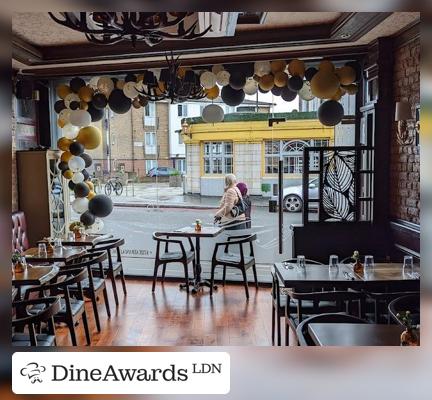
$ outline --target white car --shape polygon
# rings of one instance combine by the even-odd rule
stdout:
[[[283,193],[283,206],[285,211],[292,212],[298,212],[302,211],[303,205],[303,186],[301,185],[284,188]],[[309,183],[309,199],[317,199],[319,187],[318,182],[318,178],[314,178]],[[317,203],[312,203],[311,206],[317,206]]]

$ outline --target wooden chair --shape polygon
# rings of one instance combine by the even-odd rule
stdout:
[[[291,299],[296,300],[297,309],[295,313],[292,313],[292,307],[285,307],[285,344],[289,346],[289,329],[291,328],[295,334],[299,324],[306,318],[316,315],[327,313],[345,312],[351,315],[356,312],[360,319],[362,316],[362,306],[365,296],[363,292],[349,291],[338,291],[302,292],[289,291],[288,295]],[[306,301],[306,307],[302,306]],[[353,305],[357,303],[355,308]]]
[[[400,297],[399,297],[391,301],[388,305],[389,314],[394,321],[399,324],[403,325],[401,321],[396,315],[401,312],[410,311],[413,325],[420,325],[420,293],[414,293]]]
[[[12,319],[12,328],[18,329],[12,335],[12,346],[56,346],[55,327],[53,317],[59,312],[61,307],[60,298],[56,296],[54,297],[49,297],[12,302],[12,305],[16,311],[15,313],[16,319]],[[43,306],[37,313],[29,314],[28,307]],[[38,332],[37,326],[39,326],[45,322],[47,327],[44,333]],[[28,333],[23,332],[26,325],[28,328]]]
[[[120,247],[125,243],[124,239],[120,239],[110,239],[102,241],[96,244],[89,252],[95,252],[106,251],[108,256],[108,260],[102,262],[103,270],[103,275],[100,275],[99,268],[93,268],[93,272],[94,276],[103,278],[108,277],[111,281],[116,305],[118,306],[119,304],[116,282],[116,277],[120,276],[121,281],[124,295],[126,296],[127,292],[123,269],[121,255]],[[115,252],[114,258],[112,252]]]
[[[355,316],[350,315],[341,313],[326,313],[324,314],[316,315],[306,319],[301,322],[298,326],[296,330],[296,334],[300,346],[315,346],[314,342],[310,336],[308,329],[309,324],[314,323],[368,323],[364,320]]]
[[[285,317],[285,309],[288,301],[290,300],[287,294],[288,293],[286,288],[282,287],[277,276],[276,275],[273,267],[271,268],[272,280],[272,289],[271,293],[272,297],[272,343],[274,346],[275,340],[275,327],[277,334],[277,345],[280,346],[281,344],[281,324],[280,319]],[[324,265],[317,261],[306,259],[305,261],[307,264]],[[297,263],[297,258],[290,258],[292,259],[285,260],[284,263]],[[295,302],[291,302],[290,307],[296,307]]]
[[[225,283],[225,277],[226,267],[236,268],[241,270],[243,277],[246,296],[247,300],[249,297],[249,293],[246,272],[251,267],[254,275],[255,285],[258,289],[258,284],[255,259],[254,254],[253,243],[256,239],[256,234],[250,234],[248,235],[243,235],[231,236],[224,242],[216,243],[212,258],[210,295],[212,296],[213,292],[215,267],[219,265],[223,266],[224,272],[223,280]],[[238,254],[229,253],[229,248],[237,245],[239,246],[240,253]],[[249,255],[245,255],[244,246],[246,244],[249,243]],[[218,254],[218,249],[224,245],[224,251],[222,254]]]
[[[58,313],[54,316],[54,321],[60,323],[66,323],[69,329],[73,346],[77,346],[77,342],[75,329],[75,325],[82,319],[87,345],[90,345],[91,341],[86,312],[85,307],[85,303],[82,288],[82,282],[88,278],[88,274],[87,269],[81,269],[71,269],[61,270],[54,279],[60,278],[65,280],[59,280],[53,283],[48,284],[28,289],[25,296],[29,296],[33,292],[37,292],[41,296],[45,292],[49,292],[50,296],[60,296],[61,308]],[[40,307],[33,307],[29,312],[32,314],[40,311]],[[75,298],[71,294],[71,287],[73,288]],[[74,288],[75,284],[77,288]]]
[[[109,318],[111,317],[109,301],[104,277],[103,263],[108,257],[106,251],[100,251],[96,252],[91,252],[86,254],[78,260],[80,261],[64,267],[65,269],[72,268],[87,269],[88,274],[88,278],[83,281],[81,285],[84,296],[90,299],[92,303],[95,319],[97,331],[101,331],[99,314],[97,304],[98,297],[102,294],[104,299],[107,314]],[[78,291],[78,286],[76,284],[69,287],[70,293],[74,296]],[[98,276],[94,276],[93,271],[97,271]]]
[[[157,241],[156,249],[156,253],[154,267],[154,271],[152,288],[152,292],[154,292],[157,279],[158,271],[161,264],[163,266],[161,282],[164,282],[167,264],[172,263],[179,263],[183,264],[185,276],[185,286],[188,293],[189,291],[189,281],[188,264],[192,262],[193,266],[193,270],[195,270],[195,250],[191,238],[187,238],[191,249],[186,250],[182,241],[180,240],[171,239],[165,235],[161,235],[157,233],[153,233],[153,240]],[[179,251],[169,251],[169,244],[179,246]],[[164,244],[164,249],[161,253],[161,245]]]

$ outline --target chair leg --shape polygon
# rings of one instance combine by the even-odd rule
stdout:
[[[281,325],[279,312],[280,311],[276,310],[276,319],[277,337],[277,346],[281,346]]]
[[[213,292],[214,281],[214,277],[215,269],[216,265],[212,263],[211,270],[210,288],[210,296],[212,296]]]
[[[113,272],[111,271],[110,270],[109,274],[112,285],[115,301],[115,302],[118,307],[119,303],[117,289],[116,284],[116,280]]]
[[[124,276],[123,267],[121,267],[120,272],[120,277],[122,285],[124,295],[126,296],[127,294],[126,284]]]
[[[285,345],[288,346],[289,346],[289,330],[290,332],[289,325],[287,324],[285,324]]]
[[[74,322],[72,318],[70,318],[67,322],[67,324],[69,328],[71,339],[72,344],[73,346],[77,346],[77,341],[76,337],[75,326]]]
[[[111,316],[109,301],[109,300],[106,287],[104,287],[103,291],[103,295],[106,309],[108,317],[110,318]]]
[[[95,318],[96,326],[98,332],[101,332],[100,321],[97,305],[96,295],[95,292],[91,292],[93,293],[90,293],[90,296],[93,308]]]
[[[153,281],[152,288],[152,292],[156,291],[155,290],[155,287],[157,279],[157,274],[159,265],[155,263],[154,270]]]
[[[167,264],[165,263],[164,265],[163,263],[162,274],[161,282],[164,282],[165,279],[166,269]]]
[[[246,270],[243,268],[241,268],[244,281],[245,292],[246,294],[246,298],[249,299],[248,280],[247,282],[247,279]]]
[[[257,277],[256,264],[253,264],[253,271],[255,283],[255,286],[258,290],[258,281]]]
[[[189,294],[189,279],[188,268],[188,264],[186,260],[183,265],[184,265],[185,278],[185,282],[186,290]],[[165,263],[164,267],[164,269],[166,265]]]
[[[91,343],[90,333],[88,323],[86,312],[84,311],[82,315],[83,325],[85,333],[87,345],[90,345]]]
[[[223,271],[223,286],[225,286],[226,280],[226,267],[224,264]]]
[[[272,343],[273,347],[275,343],[275,308],[273,304],[272,305]]]

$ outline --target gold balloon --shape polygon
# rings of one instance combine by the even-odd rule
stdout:
[[[335,71],[335,67],[333,63],[329,60],[324,59],[324,60],[321,61],[319,65],[319,71],[328,72],[333,72]]]
[[[100,130],[94,126],[88,126],[80,129],[76,140],[83,145],[86,149],[90,150],[95,149],[101,144],[102,139],[102,135]]]
[[[271,61],[270,65],[272,73],[274,74],[281,71],[284,71],[286,67],[286,62],[283,60],[274,60],[276,61]]]
[[[64,119],[60,118],[57,121],[57,125],[61,128],[63,128],[67,123]]]
[[[89,191],[94,191],[94,186],[93,182],[89,181],[85,181],[85,182],[89,188],[91,190]]]
[[[288,72],[293,76],[299,76],[303,78],[305,73],[305,64],[303,60],[295,59],[291,61],[288,66]]]
[[[329,99],[334,96],[340,86],[339,78],[333,73],[319,70],[314,76],[311,81],[311,90],[314,95],[322,99]]]
[[[87,196],[87,199],[90,200],[97,195],[96,194],[95,192],[91,190]]]
[[[353,84],[356,78],[356,72],[352,67],[348,66],[343,66],[342,68],[336,69],[336,74],[339,78],[341,84],[344,85],[348,85]]]
[[[125,83],[125,81],[123,80],[118,80],[115,85],[117,89],[123,90]]]
[[[278,71],[280,72],[276,72],[274,76],[274,85],[278,87],[284,87],[287,85],[288,79],[288,75],[284,72],[282,71]]]
[[[143,81],[144,77],[144,74],[141,74],[137,75],[137,82]]]
[[[81,100],[85,102],[89,102],[92,100],[93,94],[93,89],[88,86],[84,86],[80,88],[78,92],[78,95]]]
[[[343,87],[349,95],[353,95],[357,93],[358,91],[358,86],[355,84],[351,84]]]
[[[58,148],[63,151],[68,151],[69,149],[70,144],[74,143],[72,142],[74,141],[65,137],[63,137],[58,140],[57,145]]]
[[[216,99],[219,95],[219,88],[216,84],[214,87],[205,90],[207,98],[211,100],[212,100]]]
[[[87,110],[88,108],[88,103],[84,101],[80,101],[80,109],[83,110]]]
[[[72,93],[72,92],[71,88],[67,85],[63,84],[61,84],[56,87],[56,92],[58,97],[62,99],[64,99],[68,94]]]
[[[73,157],[72,153],[68,152],[70,151],[64,151],[66,152],[62,153],[60,160],[66,162],[67,162]]]
[[[259,87],[263,90],[267,91],[272,89],[274,86],[274,78],[272,74],[266,74],[268,75],[263,75],[260,79],[259,83]]]
[[[339,87],[335,94],[329,99],[339,101],[343,95],[343,91],[342,91],[341,87]]]
[[[138,98],[135,98],[132,102],[132,106],[136,109],[142,108],[141,107],[141,106],[140,102]]]
[[[177,76],[182,79],[184,78],[187,70],[191,70],[193,68],[189,67],[180,66],[177,71]]]
[[[71,180],[74,174],[69,168],[68,170],[67,170],[62,173],[64,177],[65,178],[70,180],[70,178]]]

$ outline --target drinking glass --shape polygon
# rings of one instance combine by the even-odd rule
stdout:
[[[300,269],[304,269],[305,267],[305,257],[304,255],[301,255],[297,256],[297,267]]]
[[[408,277],[412,277],[413,275],[413,257],[411,256],[404,256],[403,269],[403,274],[407,276]]]
[[[367,255],[365,256],[364,265],[364,275],[372,274],[374,270],[374,257],[371,255]]]
[[[41,257],[47,257],[47,251],[46,244],[44,243],[39,243],[38,246],[38,256]]]
[[[73,232],[68,232],[67,240],[71,242],[75,240],[75,236]]]
[[[61,238],[55,238],[54,241],[54,248],[56,249],[60,249],[62,246],[62,242]]]
[[[330,269],[334,269],[338,267],[339,261],[338,256],[336,255],[330,255],[329,260],[329,267]]]

